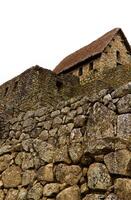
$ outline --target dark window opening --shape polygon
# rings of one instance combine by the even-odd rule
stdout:
[[[16,81],[14,85],[13,91],[15,91],[16,90],[18,85],[18,81]]]
[[[120,53],[121,52],[117,51],[116,52],[117,61],[120,62]]]
[[[60,80],[59,80],[56,81],[56,86],[59,92],[62,88],[63,84]]]
[[[93,70],[93,62],[90,62],[89,65],[89,69],[90,71]]]
[[[6,87],[5,91],[4,96],[6,96],[8,92],[8,87]]]
[[[111,48],[111,44],[107,45]]]
[[[80,77],[83,73],[83,68],[81,66],[79,69],[79,75]]]

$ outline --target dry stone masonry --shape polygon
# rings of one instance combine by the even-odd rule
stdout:
[[[26,111],[21,112],[13,118],[9,118],[1,115],[0,122],[0,137],[0,200],[131,200],[131,81],[129,83],[113,91],[106,89],[99,92],[99,94],[91,98],[84,96],[75,97],[69,100],[60,102],[56,107],[42,107],[35,110]]]

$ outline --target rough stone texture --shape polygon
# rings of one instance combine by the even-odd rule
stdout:
[[[43,106],[38,109],[23,111],[18,114],[16,112],[14,116],[0,115],[0,176],[0,200],[8,200],[12,198],[19,200],[64,200],[68,199],[75,200],[84,200],[89,199],[98,200],[102,199],[113,200],[122,200],[130,195],[131,165],[131,133],[130,100],[129,89],[118,90],[113,92],[117,95],[113,98],[112,90],[106,89],[93,97],[81,96],[77,97],[61,102],[55,107],[47,107]]]
[[[86,195],[86,197],[82,200],[104,200],[104,195],[100,194],[90,194]]]
[[[0,156],[0,172],[4,171],[9,165],[11,160],[11,156],[8,154],[6,155]]]
[[[52,163],[47,165],[46,165],[40,168],[39,169],[37,173],[38,179],[44,181],[49,182],[53,182],[54,180],[53,168],[53,164]]]
[[[131,94],[129,94],[125,96],[120,99],[117,103],[117,107],[118,111],[120,114],[125,113],[131,113]]]
[[[5,196],[3,191],[0,189],[0,200],[4,200],[4,196]]]
[[[18,196],[18,190],[14,189],[10,189],[8,192],[6,197],[5,200],[16,200]]]
[[[68,199],[73,200],[80,200],[80,194],[79,187],[75,186],[74,186],[67,188],[61,192],[57,195],[56,200],[70,200]]]
[[[110,194],[104,199],[107,200],[120,200],[116,194],[110,193],[112,194]]]
[[[108,189],[111,185],[112,184],[111,182],[111,178],[105,165],[100,163],[95,163],[91,165],[90,166],[88,172],[88,184],[89,188],[94,189],[99,189],[104,190]]]
[[[17,187],[20,183],[21,185],[21,170],[18,166],[14,166],[14,165],[10,167],[5,170],[2,174],[2,180],[4,184],[4,186],[8,188],[15,187]]]
[[[59,193],[60,188],[60,184],[56,183],[49,183],[51,184],[46,184],[43,189],[43,195],[49,197],[50,197],[54,195]]]
[[[5,111],[9,114],[13,114],[15,108],[15,112],[19,113],[19,110],[25,111],[32,109],[39,109],[41,105],[42,106],[56,106],[59,101],[72,97],[76,92],[78,87],[79,87],[79,82],[78,78],[70,75],[60,76],[58,76],[51,71],[40,67],[37,65],[30,68],[18,76],[7,82],[3,84],[0,88],[0,108]],[[38,116],[45,114],[47,109],[43,109],[42,113],[38,111],[37,112],[32,114],[31,112],[26,115],[24,119],[28,121],[30,119],[27,117],[32,117],[33,115]]]
[[[32,184],[34,181],[36,177],[36,174],[34,170],[27,170],[23,172],[22,179],[22,185],[25,186],[29,184]]]
[[[117,136],[123,138],[127,138],[131,137],[131,114],[121,114],[123,115],[119,115],[117,121]]]
[[[99,103],[95,103],[93,107],[93,110],[91,110],[89,116],[87,124],[87,131],[89,136],[92,136],[97,138],[108,137],[113,137],[115,133],[115,118],[116,116],[114,112],[108,109],[106,109],[108,108],[102,105],[104,104]]]
[[[68,165],[63,164],[59,164],[56,168],[55,172],[56,170],[55,174],[57,181],[59,181],[61,183],[66,183],[70,185],[72,185],[77,184],[80,179],[82,175],[81,168],[79,166],[75,165],[68,166]]]
[[[43,189],[41,184],[39,183],[37,183],[34,185],[33,186],[29,191],[27,195],[27,199],[38,200],[42,197],[42,195]]]
[[[125,149],[126,150],[122,149],[124,150],[118,150],[118,151],[107,154],[104,158],[105,163],[110,173],[114,174],[118,174],[123,175],[131,176],[131,152]]]
[[[35,144],[34,145],[35,150],[39,153],[39,157],[44,161],[48,163],[52,162],[53,160],[53,158],[54,150],[52,145],[46,142],[42,142],[41,140],[36,140]]]
[[[115,186],[114,184],[115,192],[120,199],[121,200],[121,199],[124,200],[130,200],[131,198],[131,179],[118,178],[117,180],[116,178]]]
[[[23,188],[22,187],[19,191],[18,198],[18,200],[26,200],[27,198],[27,189]]]

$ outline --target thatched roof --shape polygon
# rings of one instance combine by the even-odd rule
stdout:
[[[65,58],[57,65],[53,71],[57,74],[59,74],[65,71],[69,70],[73,67],[77,65],[77,64],[82,62],[103,52],[104,50],[111,41],[115,36],[118,33],[120,33],[123,39],[128,50],[131,52],[131,48],[123,32],[120,28],[116,28],[108,32],[101,37],[94,41],[88,45],[82,48],[71,54]]]

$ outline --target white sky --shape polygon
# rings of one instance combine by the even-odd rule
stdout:
[[[130,25],[131,17],[131,0],[0,0],[0,84],[10,79],[19,74],[28,68],[37,64],[45,68],[52,69],[67,55],[84,46],[96,39],[103,34],[115,27],[121,27],[127,37],[129,42],[131,43],[131,29]]]

